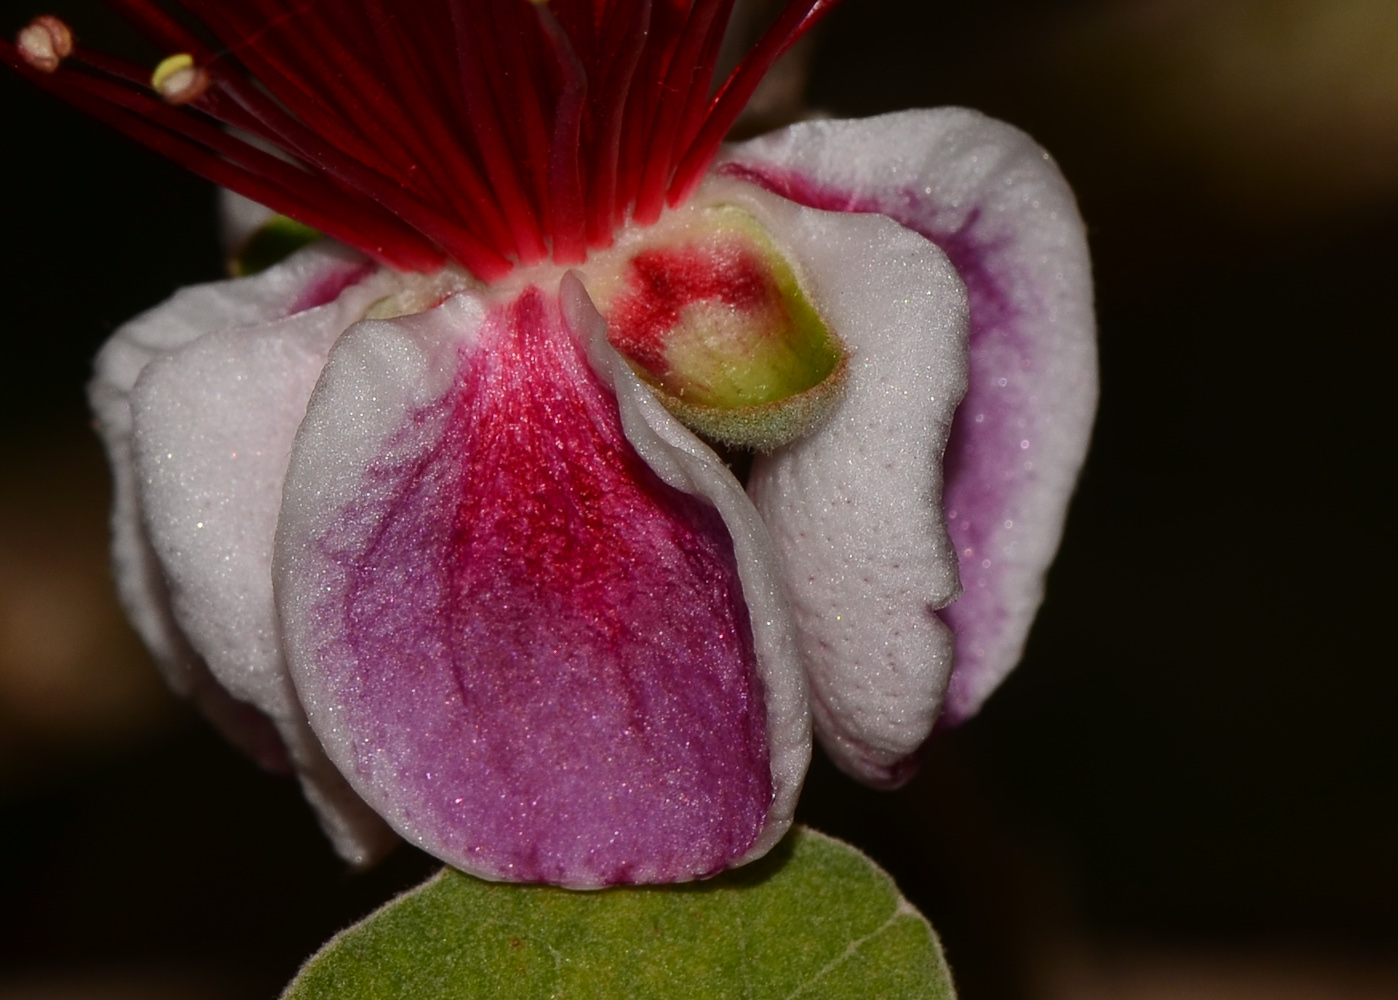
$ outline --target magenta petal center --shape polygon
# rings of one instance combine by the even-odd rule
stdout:
[[[585,885],[682,879],[715,873],[742,856],[763,829],[772,796],[764,707],[747,613],[729,535],[711,505],[665,486],[626,443],[611,395],[597,380],[552,300],[534,288],[487,317],[478,342],[461,350],[453,389],[403,428],[365,475],[365,496],[390,498],[350,506],[320,544],[323,557],[342,566],[344,586],[317,607],[318,632],[343,636],[322,659],[323,682],[354,738],[356,767],[408,836],[450,862],[489,877]],[[425,448],[402,447],[429,426],[442,428]]]

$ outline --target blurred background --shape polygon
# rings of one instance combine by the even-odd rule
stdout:
[[[892,795],[858,789],[818,759],[801,806],[804,820],[856,843],[885,865],[941,932],[964,1000],[1391,999],[1398,991],[1398,679],[1390,636],[1393,499],[1389,493],[1398,275],[1398,3],[1393,0],[982,0],[846,0],[812,47],[809,106],[845,117],[941,103],[973,106],[1022,126],[1052,151],[1079,195],[1096,259],[1104,389],[1096,439],[1024,664],[974,722],[932,740],[920,777]],[[82,398],[92,352],[119,323],[183,285],[221,276],[210,188],[0,73],[5,181],[0,206],[0,277],[7,354],[0,404],[0,1000],[272,998],[321,941],[436,867],[407,847],[365,876],[342,869],[289,781],[259,773],[167,693],[115,605],[106,563],[107,476]],[[108,24],[88,0],[2,0],[5,32],[51,8],[100,36]]]

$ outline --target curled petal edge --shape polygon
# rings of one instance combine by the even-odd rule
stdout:
[[[945,503],[966,594],[940,613],[956,633],[956,655],[944,715],[952,723],[973,715],[1019,660],[1043,593],[1045,573],[1057,550],[1069,502],[1089,442],[1098,392],[1091,272],[1085,232],[1071,191],[1048,154],[1018,129],[965,108],[899,112],[860,121],[809,121],[728,149],[717,173],[742,178],[799,203],[835,211],[881,213],[941,246],[967,283],[970,300],[970,378],[966,398],[956,415],[945,461]]]
[[[718,456],[673,416],[641,382],[631,367],[607,342],[604,323],[578,277],[571,272],[562,279],[560,290],[564,312],[574,329],[585,332],[592,368],[616,392],[624,435],[649,467],[670,487],[711,501],[720,514],[733,542],[743,593],[748,607],[767,712],[767,736],[773,785],[773,797],[766,824],[757,842],[733,864],[740,865],[766,854],[789,830],[810,757],[811,722],[808,687],[796,642],[789,599],[770,535],[747,494]]]
[[[940,461],[956,406],[965,390],[967,309],[964,285],[944,253],[929,241],[884,217],[820,211],[720,177],[701,190],[698,197],[735,199],[756,216],[799,266],[813,304],[850,352],[845,396],[826,421],[800,440],[755,458],[748,490],[769,530],[791,594],[797,636],[812,688],[815,732],[839,767],[870,784],[895,785],[908,775],[905,761],[929,735],[952,667],[951,633],[934,613],[960,594],[956,560],[942,519]]]

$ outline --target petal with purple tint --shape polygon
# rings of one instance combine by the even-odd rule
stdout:
[[[752,213],[800,270],[805,290],[829,327],[850,351],[844,396],[824,422],[799,440],[754,459],[748,490],[770,531],[790,589],[800,644],[811,682],[815,730],[838,765],[869,783],[894,784],[904,775],[902,762],[925,739],[936,716],[951,666],[951,634],[935,613],[959,594],[956,561],[940,512],[940,457],[966,378],[966,302],[964,286],[944,254],[927,240],[885,218],[815,211],[747,185],[719,179],[700,189],[695,200],[731,200]]]
[[[965,594],[940,614],[956,634],[955,665],[944,712],[952,723],[973,714],[1018,660],[1042,597],[1044,576],[1058,546],[1068,502],[1089,441],[1097,394],[1095,327],[1085,233],[1071,192],[1047,153],[1016,129],[966,109],[903,112],[866,120],[807,122],[731,149],[721,170],[807,205],[836,211],[881,213],[933,241],[947,253],[966,283],[970,301],[970,382],[946,448],[944,497],[949,533],[956,546]]]
[[[363,259],[327,245],[304,253],[254,279],[194,287],[123,327],[101,352],[90,394],[115,472],[114,549],[119,587],[132,616],[175,690],[191,695],[229,737],[269,767],[294,768],[336,849],[351,863],[364,866],[383,854],[394,838],[333,768],[310,730],[282,662],[271,584],[271,555],[286,458],[327,352],[340,333],[386,290],[387,275],[367,277]]]
[[[512,299],[457,295],[428,312],[355,326],[333,350],[298,436],[284,490],[274,572],[288,662],[312,724],[336,764],[360,794],[404,836],[455,866],[483,877],[587,887],[703,877],[740,861],[761,841],[777,788],[769,760],[769,715],[733,542],[712,504],[666,485],[626,441],[614,398],[594,372],[556,297],[531,285]]]
[[[811,718],[808,687],[797,644],[788,595],[770,535],[743,487],[713,450],[679,422],[641,381],[631,366],[607,341],[604,322],[581,285],[572,275],[564,278],[560,297],[570,328],[585,332],[593,367],[616,395],[623,432],[642,459],[668,486],[711,501],[729,533],[748,610],[767,713],[767,739],[774,791],[766,825],[760,838],[737,863],[744,863],[763,855],[783,837],[791,823],[810,757]]]

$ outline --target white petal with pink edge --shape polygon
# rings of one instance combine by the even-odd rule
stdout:
[[[757,183],[805,204],[838,211],[882,213],[939,244],[952,260],[968,286],[971,316],[969,385],[948,445],[944,497],[950,535],[956,544],[965,594],[941,614],[956,632],[956,663],[947,696],[946,715],[952,722],[972,715],[1018,661],[1043,593],[1044,575],[1056,551],[1070,498],[1089,440],[1098,392],[1091,276],[1083,226],[1071,192],[1049,155],[1018,130],[967,109],[898,112],[869,120],[808,122],[730,149],[719,170]]]
[[[844,398],[826,421],[802,439],[754,460],[748,489],[772,536],[788,585],[812,690],[815,731],[838,766],[871,783],[890,784],[903,777],[898,765],[925,739],[937,714],[951,667],[951,634],[935,613],[959,594],[956,561],[941,515],[940,456],[966,380],[966,296],[956,271],[936,245],[885,218],[809,209],[746,185],[720,179],[701,189],[696,198],[735,199],[756,216],[796,265],[814,306],[851,353]]]

